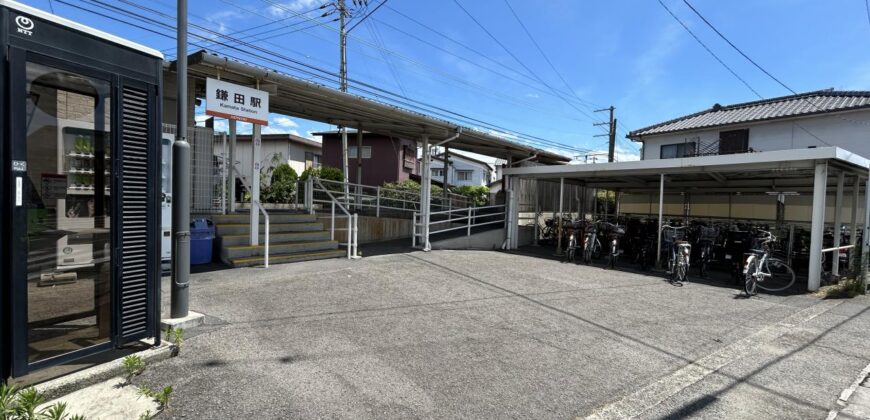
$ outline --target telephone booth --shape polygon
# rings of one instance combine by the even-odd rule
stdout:
[[[18,377],[43,368],[64,363],[159,334],[160,214],[160,107],[162,56],[156,51],[13,1],[0,0],[0,48],[3,59],[0,68],[0,126],[3,193],[2,218],[0,305],[0,368],[3,378]]]

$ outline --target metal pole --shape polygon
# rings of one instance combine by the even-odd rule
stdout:
[[[557,220],[555,220],[557,228],[557,250],[556,255],[561,257],[562,253],[562,230],[563,208],[564,179],[565,178],[560,178],[559,191],[559,216]]]
[[[860,265],[860,278],[862,282],[862,287],[866,290],[868,282],[868,256],[870,256],[870,176],[865,183],[865,200],[864,223],[863,244],[862,242]]]
[[[380,207],[381,187],[377,185],[376,190],[376,217],[380,218]]]
[[[820,287],[822,266],[822,247],[823,243],[827,182],[827,163],[816,163],[815,170],[812,209],[811,238],[809,261],[809,265],[808,282],[807,287],[809,291],[815,291]]]
[[[356,183],[356,196],[357,194],[356,204],[358,209],[361,204],[362,200],[361,196],[363,191],[362,190],[363,186],[362,177],[362,168],[363,164],[362,160],[363,136],[362,127],[360,126],[357,130],[357,160]]]
[[[840,247],[842,240],[842,212],[844,195],[845,177],[845,173],[841,171],[838,175],[837,182],[835,203],[834,240],[833,247]],[[839,250],[832,251],[832,275],[834,278],[839,277]]]
[[[621,196],[620,191],[615,191],[616,212],[615,216],[616,222],[618,225],[620,210],[620,200]]]
[[[857,255],[854,248],[857,244],[857,227],[860,192],[860,177],[855,177],[853,187],[850,226],[850,243],[853,247],[849,252],[850,257],[849,260],[850,273],[853,273],[857,263],[856,258]]]
[[[227,137],[225,133],[222,136],[222,144],[223,148],[222,153],[223,162],[222,169],[221,210],[221,214],[227,214],[227,185],[228,177],[227,154]]]
[[[664,186],[664,182],[665,178],[664,174],[660,174],[660,192],[659,197],[658,220],[658,231],[657,246],[656,263],[657,267],[661,268],[661,254],[662,240],[663,218],[663,208]]]
[[[258,246],[259,231],[260,179],[261,135],[261,126],[257,124],[253,124],[252,143],[251,189],[250,224],[250,246]],[[257,82],[257,88],[259,88],[259,82]]]
[[[229,208],[230,213],[236,213],[236,203],[235,199],[236,193],[236,180],[235,161],[237,138],[237,124],[236,120],[229,120],[229,134],[230,138],[229,151],[229,172],[231,181],[229,184],[229,199],[230,203]]]
[[[175,318],[187,317],[189,310],[190,235],[190,146],[187,142],[187,47],[188,11],[187,0],[177,0],[177,127],[176,140],[173,145],[172,186],[173,195],[172,216],[172,229],[173,233],[171,301],[170,317]]]
[[[540,182],[536,180],[534,186],[535,186],[534,191],[535,208],[534,211],[534,228],[533,245],[538,246],[539,244],[539,236],[540,232],[539,221],[541,209],[539,199],[539,186]]]
[[[421,173],[423,184],[421,187],[421,194],[422,230],[422,242],[424,251],[430,251],[429,232],[429,228],[431,207],[431,180],[430,159],[429,140],[428,135],[423,135],[422,140],[422,155],[423,159]]]

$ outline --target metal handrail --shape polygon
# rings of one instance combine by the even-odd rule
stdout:
[[[270,234],[270,222],[268,213],[264,208],[259,200],[254,200],[251,186],[246,181],[239,171],[237,167],[233,166],[234,171],[241,181],[246,190],[251,194],[251,200],[252,204],[256,204],[257,209],[264,215],[265,219],[264,258],[264,268],[269,268],[269,248],[270,242],[269,238]]]
[[[356,214],[350,213],[348,209],[333,195],[331,191],[325,188],[319,178],[314,177],[313,182],[317,184],[330,198],[331,202],[331,240],[334,240],[335,230],[347,230],[347,259],[357,258],[358,253],[358,218]],[[336,205],[348,218],[347,229],[335,229],[335,209]]]
[[[358,207],[375,208],[376,217],[380,217],[381,209],[409,212],[419,211],[419,199],[420,195],[418,192],[394,189],[377,186],[370,186],[361,184],[349,183],[321,179],[320,187],[318,191],[325,192],[330,189],[323,187],[324,183],[331,186],[337,190],[342,190],[340,198],[349,204]],[[450,197],[447,202],[431,203],[431,206],[438,208],[452,208],[454,201],[463,210],[471,204],[467,197],[451,193]],[[312,196],[311,203],[328,203],[332,200],[318,199]],[[345,184],[349,187],[346,197],[343,192]],[[365,192],[365,189],[375,190],[374,194]],[[400,203],[401,207],[388,204]],[[337,199],[334,195],[331,199]]]
[[[429,213],[430,215],[443,214],[450,214],[451,216],[447,220],[433,221],[429,222],[430,230],[432,225],[461,222],[465,221],[464,225],[451,227],[433,231],[428,231],[429,235],[459,230],[462,229],[466,230],[466,236],[470,236],[472,228],[500,223],[504,224],[507,216],[507,210],[506,205],[492,205],[494,206],[476,207]],[[417,219],[422,215],[417,212],[414,212],[412,222],[412,247],[416,247],[418,237],[421,237],[421,243],[425,244],[429,242],[425,237],[423,228],[419,233],[417,228],[426,225]],[[503,211],[483,214],[476,214],[480,210],[485,210],[488,209],[500,209]],[[478,219],[482,219],[501,216],[499,220],[493,220],[485,222],[477,222]],[[464,215],[453,218],[451,213],[461,213]]]

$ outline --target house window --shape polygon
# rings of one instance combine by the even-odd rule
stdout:
[[[316,154],[312,152],[305,152],[305,169],[313,168],[319,168],[321,165],[321,154]]]
[[[362,159],[371,159],[371,146],[362,146]],[[348,159],[357,159],[357,146],[350,146],[348,149]]]
[[[472,179],[473,171],[471,170],[457,170],[456,173],[456,177],[457,181],[471,181]]]
[[[443,168],[433,168],[431,170],[433,178],[434,177],[443,177]]]
[[[694,155],[696,148],[696,142],[683,142],[685,143],[680,143],[661,146],[660,154],[660,158],[663,159],[680,158]]]
[[[719,155],[723,154],[746,153],[749,149],[748,145],[749,129],[743,129],[741,130],[736,130],[720,132],[719,139]]]

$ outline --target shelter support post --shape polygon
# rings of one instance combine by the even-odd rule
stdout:
[[[862,285],[865,291],[868,284],[868,256],[870,256],[870,176],[865,183],[865,201],[864,224],[864,228],[861,252],[860,267],[860,273],[859,278],[862,279]]]
[[[664,187],[665,175],[660,173],[659,205],[658,210],[658,232],[657,243],[656,264],[658,268],[661,268],[661,256],[662,240],[663,218],[663,207]]]
[[[819,289],[821,283],[822,261],[822,252],[826,201],[827,179],[827,172],[828,170],[826,161],[815,164],[815,171],[813,193],[811,227],[811,234],[808,281],[807,287],[809,291],[814,291]]]
[[[853,184],[851,211],[849,244],[854,247],[849,251],[850,255],[849,262],[850,273],[854,273],[856,261],[855,247],[857,244],[857,228],[860,193],[860,177],[855,177]]]
[[[261,126],[254,123],[252,137],[252,165],[251,182],[250,221],[250,246],[258,246],[259,221],[260,211],[259,212],[260,188],[260,166],[261,144]]]
[[[362,159],[363,141],[363,133],[362,126],[359,126],[357,130],[357,148],[356,163],[357,167],[356,174],[356,192],[357,200],[355,200],[357,207],[361,206],[362,186],[363,183],[362,178],[362,171],[363,163]]]
[[[539,198],[539,194],[540,182],[536,180],[535,182],[534,195],[533,194],[535,204],[534,211],[534,220],[533,245],[538,247],[539,243],[539,239],[540,229],[539,222],[541,210],[540,205]]]
[[[615,194],[615,202],[616,206],[615,211],[615,223],[617,223],[617,225],[619,221],[620,207],[620,202],[621,196],[620,191],[616,191]]]
[[[841,245],[842,241],[842,214],[844,194],[845,178],[845,173],[841,171],[838,175],[837,182],[835,204],[834,213],[835,211],[833,247],[837,247]],[[834,278],[839,277],[839,258],[840,250],[832,251],[831,257],[832,259],[832,275]]]
[[[345,208],[349,207],[348,206],[349,192],[349,175],[348,152],[348,145],[347,128],[342,126],[340,130],[341,134],[342,160],[342,170],[344,177],[344,186],[343,191],[345,204]]]
[[[562,247],[561,249],[563,232],[562,233],[563,225],[562,227],[563,211],[563,205],[564,183],[564,178],[560,178],[559,189],[559,203],[558,210],[559,212],[558,217],[555,221],[557,228],[556,235],[557,233],[557,248],[556,255],[561,257],[562,253]]]
[[[229,179],[230,179],[228,187],[229,213],[235,213],[236,209],[236,178],[235,161],[237,138],[237,125],[236,120],[230,120],[228,121],[229,127],[229,154],[228,158],[229,168]]]
[[[421,171],[422,183],[420,201],[421,220],[422,228],[422,237],[421,241],[424,251],[430,251],[429,232],[431,197],[431,179],[430,160],[429,139],[428,135],[422,135],[422,156]]]
[[[443,185],[442,194],[442,206],[447,205],[448,210],[453,209],[450,205],[449,196],[449,183],[450,165],[449,160],[450,156],[449,151],[449,146],[445,144],[443,157],[444,159],[444,163],[442,171],[442,187]]]

